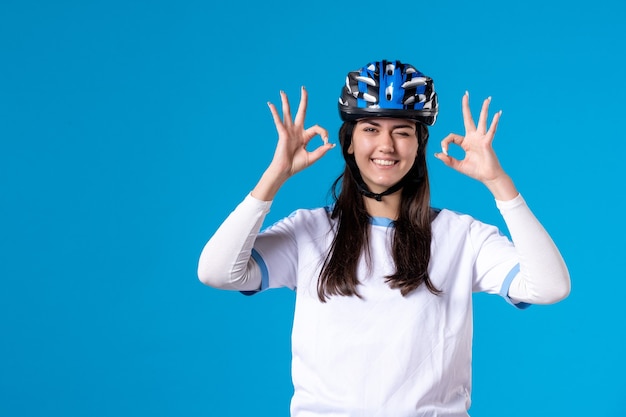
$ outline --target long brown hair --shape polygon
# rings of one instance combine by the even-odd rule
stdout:
[[[360,257],[365,256],[366,263],[371,266],[371,256],[369,243],[370,217],[365,208],[364,199],[359,190],[356,179],[349,165],[356,166],[352,155],[347,153],[356,122],[344,122],[339,131],[339,137],[346,163],[343,173],[334,182],[331,188],[335,202],[330,217],[337,220],[337,229],[329,251],[323,264],[318,285],[318,296],[323,303],[330,296],[359,296],[357,269]],[[399,289],[404,297],[423,284],[433,294],[441,293],[432,283],[428,274],[431,240],[431,223],[434,216],[430,206],[430,193],[425,152],[429,134],[426,126],[416,123],[419,144],[418,153],[415,163],[403,181],[400,207],[398,217],[394,222],[395,228],[392,239],[392,254],[396,270],[394,274],[385,277],[390,288]]]

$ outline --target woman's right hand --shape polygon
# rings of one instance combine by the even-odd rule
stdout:
[[[280,92],[282,104],[282,119],[274,103],[268,103],[278,134],[278,141],[272,161],[252,193],[255,198],[267,201],[272,200],[281,185],[290,177],[311,165],[325,155],[328,150],[332,149],[335,145],[328,142],[328,131],[317,124],[308,128],[304,128],[308,97],[306,89],[301,87],[301,97],[296,116],[292,119],[288,98],[285,92]],[[311,151],[307,151],[307,144],[317,135],[321,136],[323,144]]]
[[[307,90],[302,86],[300,103],[295,117],[292,122],[290,107],[287,95],[284,91],[280,92],[282,103],[282,120],[275,105],[268,102],[278,134],[278,143],[271,166],[285,174],[289,177],[306,168],[321,158],[333,145],[328,143],[328,131],[317,124],[305,129],[304,125],[308,100]],[[306,148],[311,139],[319,134],[324,143],[310,153]]]

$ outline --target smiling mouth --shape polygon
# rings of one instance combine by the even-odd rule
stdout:
[[[390,160],[376,159],[372,159],[372,162],[377,165],[382,166],[391,166],[396,164],[397,162],[398,161]]]

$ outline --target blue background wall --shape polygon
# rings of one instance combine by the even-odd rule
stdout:
[[[253,186],[272,156],[276,136],[266,101],[278,102],[280,88],[296,98],[301,84],[310,91],[308,122],[327,127],[335,141],[339,122],[335,103],[346,73],[376,59],[398,59],[411,63],[435,79],[441,106],[439,121],[431,131],[431,153],[448,131],[463,133],[459,104],[463,91],[470,90],[474,112],[484,96],[493,95],[493,110],[504,109],[495,145],[503,164],[562,251],[572,274],[573,293],[560,304],[515,311],[496,296],[476,296],[473,416],[623,416],[625,388],[624,259],[624,98],[626,94],[623,59],[625,7],[623,1],[416,2],[406,3],[323,1],[227,2],[213,5],[197,1],[1,1],[0,17],[0,416],[287,416],[291,391],[289,362],[293,293],[279,290],[251,298],[205,287],[196,280],[196,258],[215,228]],[[434,205],[469,213],[484,221],[504,226],[486,189],[429,158]],[[267,220],[272,222],[298,208],[325,205],[329,186],[342,167],[337,149],[312,168],[291,180],[280,193]]]

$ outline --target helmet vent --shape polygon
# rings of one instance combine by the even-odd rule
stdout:
[[[377,102],[377,98],[376,97],[371,95],[367,93],[363,93],[362,98],[369,103],[375,103]]]
[[[392,76],[395,70],[395,68],[394,64],[390,63],[388,63],[385,68],[387,75]]]
[[[387,101],[391,101],[393,97],[393,84],[391,84],[385,89],[385,93]]]
[[[376,87],[376,81],[373,79],[369,77],[361,76],[357,76],[356,78],[357,80],[365,83],[371,86]]]

